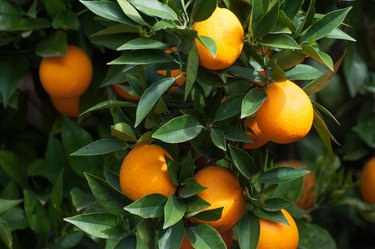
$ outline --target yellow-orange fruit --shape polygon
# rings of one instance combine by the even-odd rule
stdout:
[[[130,94],[130,93],[118,85],[116,84],[114,84],[113,87],[117,94],[124,99],[128,100],[137,101],[141,98],[140,97],[135,95]]]
[[[361,180],[360,185],[360,192],[362,197],[364,201],[370,204],[375,204],[375,156],[368,161],[367,162],[362,169],[360,179]]]
[[[63,98],[55,97],[51,96],[51,100],[53,104],[57,111],[69,117],[77,117],[79,114],[79,97]]]

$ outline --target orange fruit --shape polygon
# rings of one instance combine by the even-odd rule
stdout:
[[[152,145],[144,144],[134,147],[125,157],[121,166],[119,179],[122,192],[128,197],[133,200],[137,200],[145,195],[158,193],[168,197],[176,192],[176,187],[169,178],[167,168],[167,164],[164,156],[171,158],[171,155],[161,147],[157,145]]]
[[[268,142],[268,140],[263,134],[260,130],[255,119],[256,118],[248,118],[250,117],[246,118],[244,122],[244,126],[250,129],[251,129],[252,132],[246,131],[245,132],[246,135],[253,140],[253,143],[245,143],[243,147],[246,149],[253,149],[258,148],[262,146]]]
[[[220,234],[225,244],[228,249],[231,247],[233,240],[233,229],[231,229],[229,230],[221,234]],[[194,249],[194,248],[189,241],[187,236],[186,233],[185,233],[180,249]]]
[[[281,212],[283,213],[289,224],[289,225],[277,222],[260,219],[260,234],[257,249],[297,249],[298,245],[299,237],[298,229],[295,222],[293,218],[286,210],[282,209]]]
[[[312,104],[308,96],[298,85],[288,80],[280,82],[272,83],[266,86],[266,90],[267,98],[258,110],[255,115],[259,128],[266,138],[274,142],[284,144],[294,142],[306,136],[310,130],[313,122],[314,113]]]
[[[178,87],[173,87],[172,85],[171,90],[172,92],[176,92],[178,88],[179,87],[180,87],[183,86],[186,80],[186,73],[180,70],[181,69],[177,69],[167,70],[162,69],[158,70],[158,73],[167,77],[171,77],[175,78],[179,76],[181,77],[177,78],[175,82],[178,86]],[[177,47],[173,47],[169,49],[164,51],[165,52],[169,54],[177,51]]]
[[[199,184],[207,188],[199,193],[197,195],[212,205],[203,210],[208,210],[223,207],[221,218],[215,221],[209,221],[201,220],[195,217],[188,218],[192,222],[197,222],[209,224],[220,233],[230,230],[238,221],[241,217],[243,213],[245,205],[245,200],[243,192],[238,179],[230,170],[219,166],[210,166],[197,172],[193,177]]]
[[[79,114],[79,97],[64,98],[54,97],[52,96],[50,97],[53,104],[57,111],[69,117],[77,117]]]
[[[303,184],[301,194],[297,201],[296,202],[296,206],[300,208],[307,209],[311,208],[313,205],[315,201],[315,196],[314,187],[316,183],[316,179],[312,173],[310,173],[303,176]],[[290,160],[286,161],[282,161],[277,163],[277,165],[283,166],[287,166],[295,168],[299,168],[304,166],[305,165],[301,162],[296,160]]]
[[[200,65],[212,70],[220,70],[231,66],[237,59],[240,55],[244,44],[244,33],[243,28],[239,20],[234,13],[227,9],[217,7],[210,17],[203,21],[195,23],[194,28],[198,33],[199,36],[205,36],[209,37],[215,41],[217,49],[215,57],[211,53],[197,38],[195,41],[198,51]]]
[[[138,96],[136,96],[131,94],[123,88],[116,84],[112,85],[117,94],[124,99],[133,101],[137,101],[141,98]]]
[[[39,69],[39,76],[43,87],[50,96],[65,98],[77,97],[83,94],[89,86],[91,82],[93,73],[92,65],[90,59],[82,49],[76,46],[71,45],[67,47],[65,56],[49,57],[44,57],[41,61]]]
[[[370,204],[375,204],[375,157],[373,157],[365,164],[361,171],[360,193],[364,201]]]

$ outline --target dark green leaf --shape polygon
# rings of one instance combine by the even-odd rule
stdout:
[[[210,206],[210,203],[209,203],[201,198],[197,195],[195,195],[186,200],[187,208],[187,213],[186,217],[192,216],[194,215],[203,209],[204,209]]]
[[[140,216],[144,218],[155,218],[159,217],[163,215],[163,209],[164,205],[167,200],[168,199],[164,196],[160,194],[151,194],[145,196],[138,200],[125,207],[124,208],[124,209],[132,214],[134,214]]]
[[[110,185],[109,183],[98,177],[88,173],[84,173],[87,180],[91,190],[96,199],[103,208],[107,211],[113,214],[120,215],[124,215],[124,207],[132,202],[129,199]]]
[[[299,248],[304,249],[317,249],[321,248],[330,249],[337,249],[335,241],[327,230],[322,227],[315,224],[304,222],[297,222],[299,233]]]
[[[343,66],[343,69],[346,80],[345,80],[349,89],[349,92],[352,97],[355,97],[361,86],[365,84],[367,77],[368,73],[368,69],[366,60],[359,52],[355,45],[349,47]]]
[[[272,198],[281,198],[287,200],[291,202],[295,202],[299,197],[301,193],[303,182],[303,177],[282,184],[278,184],[274,191],[272,193]]]
[[[264,210],[260,208],[256,208],[252,210],[253,214],[262,219],[268,220],[270,221],[282,223],[288,225],[290,225],[289,224],[287,220],[281,211],[272,211],[272,212]]]
[[[97,140],[89,144],[84,146],[72,153],[71,152],[71,156],[84,156],[101,155],[114,152],[116,151],[123,150],[127,148],[127,145],[123,142],[119,140],[110,138],[105,138],[103,139]]]
[[[258,241],[260,233],[260,226],[259,219],[255,216],[248,212],[244,214],[239,222],[238,233],[238,238],[239,244],[241,248],[256,249],[258,244]]]
[[[72,201],[72,203],[75,208],[77,212],[87,209],[97,203],[97,202],[91,193],[89,194],[86,192],[85,192],[77,187],[74,187],[70,192],[70,197]]]
[[[329,130],[323,119],[317,110],[314,110],[314,118],[313,125],[323,143],[329,152],[333,153],[332,152],[331,140],[336,141],[337,144],[337,142]]]
[[[171,249],[180,248],[184,235],[184,224],[182,220],[171,226],[166,229],[159,229],[158,234],[158,242],[159,248],[167,249]]]
[[[202,45],[208,49],[213,57],[215,57],[216,56],[217,48],[216,42],[211,38],[206,36],[199,36],[199,35],[197,36],[198,40],[202,43]]]
[[[188,151],[188,152],[183,162],[180,170],[179,181],[181,182],[193,176],[195,168],[191,151]]]
[[[126,123],[122,122],[111,126],[111,134],[116,137],[127,142],[136,142],[137,140],[137,139],[131,126]]]
[[[302,45],[302,50],[301,52],[312,58],[317,61],[326,66],[332,71],[334,70],[334,67],[333,62],[330,56],[322,51],[321,51],[318,49],[308,45]]]
[[[288,182],[303,176],[309,173],[310,173],[310,171],[303,169],[298,169],[287,167],[279,167],[267,171],[261,174],[258,179],[259,182],[274,184],[278,184]]]
[[[5,220],[0,217],[0,239],[4,244],[7,248],[13,248],[13,239],[11,231],[8,224]]]
[[[61,141],[52,135],[50,135],[48,141],[47,146],[44,157],[45,157],[44,162],[43,169],[42,169],[45,174],[45,176],[51,183],[55,182],[61,169],[67,166],[68,162],[64,147]]]
[[[219,129],[211,129],[210,134],[210,138],[211,136],[212,141],[215,145],[216,146],[221,149],[221,150],[226,151],[226,140],[224,132]]]
[[[48,35],[50,36],[40,40],[36,45],[35,52],[38,55],[42,57],[60,56],[64,56],[66,53],[67,41],[67,37],[65,32],[58,30]],[[53,46],[50,45],[53,44]]]
[[[309,6],[307,11],[303,20],[296,31],[294,35],[294,38],[298,37],[303,30],[307,27],[307,28],[313,23],[315,14],[315,0],[310,0]]]
[[[186,227],[186,231],[189,241],[192,245],[194,248],[205,249],[226,249],[226,246],[223,240],[220,235],[215,229],[210,226],[206,224],[190,224],[190,225]]]
[[[205,20],[210,17],[217,6],[217,0],[196,0],[194,4],[191,13],[191,20],[195,22],[200,22]]]
[[[187,178],[181,185],[183,186],[179,191],[179,196],[182,198],[186,198],[191,197],[200,192],[206,189],[206,187],[201,186],[195,179],[191,178]]]
[[[171,195],[168,199],[164,207],[164,220],[163,229],[169,228],[170,227],[181,221],[185,214],[187,208],[185,203],[181,200],[177,199],[174,195]]]
[[[251,11],[252,17],[252,26],[256,26],[258,23],[258,22],[263,15],[264,11],[263,4],[263,0],[253,0],[251,1],[252,5]]]
[[[178,18],[177,14],[167,5],[162,3],[157,0],[149,0],[145,2],[146,1],[140,0],[129,0],[130,3],[141,12],[149,16],[156,17],[158,17],[162,19],[173,20],[177,20]]]
[[[138,12],[134,6],[130,4],[128,0],[117,0],[117,1],[125,15],[129,17],[133,21],[142,25],[148,25],[147,23]]]
[[[110,65],[144,65],[156,63],[162,63],[173,62],[174,58],[170,55],[162,51],[156,50],[151,51],[147,50],[135,50],[133,51],[127,51],[123,52],[121,56],[114,60],[108,63]]]
[[[264,79],[260,77],[258,72],[255,72],[257,71],[250,69],[252,68],[237,66],[232,66],[228,68],[228,70],[229,72],[234,74],[235,75],[248,80],[256,80],[260,82]]]
[[[197,77],[198,70],[199,66],[199,60],[197,48],[195,44],[194,44],[192,48],[188,54],[187,60],[186,75],[185,91],[184,96],[185,100],[186,100],[189,94],[192,89],[194,84]]]
[[[170,179],[175,186],[178,186],[179,182],[178,181],[178,175],[182,166],[179,162],[172,160],[169,157],[165,156],[164,156],[167,163],[167,165],[168,175]]]
[[[244,176],[248,179],[251,179],[252,175],[256,173],[255,163],[254,159],[245,151],[235,146],[229,145],[229,149],[233,162],[236,167],[241,173]]]
[[[121,236],[123,232],[118,223],[118,216],[106,213],[86,213],[84,214],[80,214],[72,217],[64,218],[65,221],[71,223],[90,235],[100,238],[106,239],[113,238]]]
[[[13,180],[18,184],[22,186],[26,186],[27,184],[27,174],[25,164],[21,157],[17,156],[15,153],[8,151],[4,150],[0,150],[0,168]]]
[[[66,11],[61,12],[53,18],[52,27],[55,29],[74,30],[78,30],[79,26],[79,20],[76,13],[70,10],[66,10]]]
[[[206,221],[215,221],[221,218],[222,213],[223,209],[223,207],[219,207],[219,208],[212,209],[201,211],[194,215],[195,218]]]
[[[292,205],[292,202],[289,201],[284,199],[278,198],[270,198],[265,201],[265,205],[264,205],[263,209],[267,211],[277,211],[288,207]]]
[[[286,15],[291,19],[293,19],[301,8],[304,1],[305,0],[286,0],[283,5],[283,7],[282,7],[285,12]]]
[[[224,133],[227,140],[228,140],[236,142],[253,142],[245,133],[243,130],[236,126],[226,126],[220,128]]]
[[[254,28],[254,33],[256,37],[261,38],[259,37],[263,37],[268,33],[270,32],[275,25],[278,19],[279,13],[279,4],[277,3],[262,17]]]
[[[252,88],[247,92],[245,96],[242,100],[241,111],[241,119],[252,115],[258,110],[265,100],[266,100],[267,96],[262,88]]]
[[[161,20],[157,22],[152,26],[153,30],[157,31],[165,29],[172,29],[176,28],[176,24],[174,22],[167,20]]]
[[[44,3],[46,10],[48,15],[52,18],[59,14],[59,13],[67,10],[66,2],[63,0],[45,0]]]
[[[326,38],[333,39],[337,39],[351,41],[356,42],[356,40],[349,35],[345,33],[345,32],[338,28],[337,28],[333,30],[326,36]]]
[[[90,112],[100,110],[111,108],[120,107],[135,107],[136,105],[132,103],[128,102],[121,101],[115,100],[108,100],[101,102],[88,109],[79,115],[81,115],[82,116]]]
[[[137,127],[141,122],[144,119],[154,106],[165,91],[175,82],[175,78],[164,78],[154,83],[145,91],[141,97],[137,107],[136,114],[136,118],[135,127]]]
[[[300,64],[298,65],[297,65],[292,69],[286,72],[285,74],[289,80],[312,80],[317,78],[321,76],[322,74],[322,72],[317,69],[316,68],[309,65],[304,64]]]
[[[340,125],[339,121],[335,118],[333,114],[323,106],[318,103],[314,101],[312,101],[313,107],[319,110],[319,111],[324,113],[325,114],[332,120],[337,124]]]
[[[164,43],[160,41],[149,39],[141,38],[137,38],[127,42],[118,48],[117,50],[130,50],[149,49],[155,49],[164,50],[168,49],[168,46]]]
[[[269,34],[262,39],[260,43],[266,46],[271,47],[289,49],[301,49],[301,48],[295,40],[291,37],[285,34]]]
[[[26,218],[24,208],[14,207],[13,208],[5,212],[0,217],[6,221],[8,225],[7,227],[10,231],[26,229],[29,225]]]
[[[228,99],[221,104],[216,111],[214,119],[214,121],[219,121],[224,120],[228,118],[232,117],[240,113],[242,103],[243,95],[238,96],[232,97]]]
[[[0,213],[2,213],[16,206],[24,200],[12,200],[4,199],[0,199]]]
[[[118,241],[113,249],[124,249],[122,248],[131,249],[137,249],[136,235],[129,235],[127,236],[126,236],[119,241]]]
[[[56,180],[53,185],[52,191],[50,195],[50,203],[53,209],[59,213],[61,213],[62,207],[63,196],[64,182],[64,170],[62,169],[59,174]]]

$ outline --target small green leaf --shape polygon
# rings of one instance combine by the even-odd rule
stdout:
[[[343,71],[346,79],[345,81],[347,84],[351,97],[355,97],[359,90],[366,82],[368,78],[368,65],[365,58],[361,55],[356,46],[353,45],[349,47],[343,67]]]
[[[270,34],[266,36],[259,42],[262,44],[266,46],[271,47],[287,49],[301,49],[301,48],[295,40],[291,37],[285,34]]]
[[[284,10],[286,15],[291,19],[293,19],[301,8],[304,1],[305,0],[286,0],[283,5],[282,8]]]
[[[180,220],[180,221],[173,225],[165,229],[160,228],[158,231],[158,242],[159,248],[167,249],[171,249],[180,248],[184,235],[184,224],[182,220]]]
[[[115,123],[117,124],[111,126],[111,134],[116,137],[127,142],[136,142],[137,140],[137,139],[131,126],[126,123],[122,122],[118,123]]]
[[[135,22],[140,24],[143,25],[147,26],[148,24],[142,17],[138,12],[134,6],[130,4],[128,0],[117,0],[117,1],[125,15]]]
[[[76,13],[70,10],[66,10],[57,14],[54,18],[52,23],[52,27],[55,29],[74,30],[78,30],[79,26],[79,20]]]
[[[216,43],[212,38],[205,36],[200,36],[198,35],[197,37],[199,41],[200,41],[202,45],[208,49],[213,57],[216,57],[217,47]]]
[[[200,22],[205,20],[210,17],[217,6],[217,0],[196,0],[194,4],[191,13],[191,20],[195,22]]]
[[[212,141],[215,145],[215,146],[224,151],[226,151],[226,140],[224,132],[219,129],[211,129],[210,134],[210,138],[211,136]]]
[[[195,195],[190,198],[186,200],[187,208],[187,213],[186,217],[194,216],[197,213],[206,208],[210,206],[210,203],[209,203],[201,198],[197,195]]]
[[[226,249],[226,246],[223,240],[220,235],[215,229],[210,226],[206,224],[188,224],[190,225],[186,227],[186,232],[190,243],[191,243],[194,248],[205,249]]]
[[[0,213],[2,213],[16,206],[24,200],[12,200],[4,199],[0,199]]]
[[[252,68],[237,66],[232,66],[228,68],[228,70],[229,72],[235,75],[248,80],[256,80],[260,82],[264,79],[260,77],[258,72],[255,72],[257,71],[250,69]]]
[[[303,31],[305,27],[308,27],[313,23],[315,14],[315,0],[310,0],[309,6],[307,11],[303,20],[299,26],[294,35],[294,38],[298,37],[302,31]]]
[[[138,200],[123,208],[127,211],[132,214],[134,214],[140,216],[144,218],[155,218],[159,217],[163,215],[163,209],[164,205],[167,200],[168,199],[164,196],[160,194],[151,194],[145,196]]]
[[[187,178],[186,180],[181,183],[182,186],[178,193],[181,198],[188,198],[193,196],[202,191],[206,189],[206,187],[204,187],[198,183],[195,179],[191,178]]]
[[[270,212],[271,211],[267,211],[261,208],[256,208],[252,210],[253,214],[262,219],[268,220],[270,221],[282,223],[288,225],[290,225],[289,224],[283,213],[279,210]]]
[[[315,224],[305,222],[301,222],[297,221],[297,224],[299,232],[299,247],[304,248],[309,248],[316,249],[320,248],[331,249],[335,249],[337,248],[336,243],[335,241],[327,230],[320,226]]]
[[[221,127],[221,130],[224,132],[226,139],[231,141],[238,142],[253,142],[245,133],[244,131],[237,126],[224,126],[226,127]]]
[[[258,179],[259,182],[267,183],[272,184],[276,184],[285,183],[293,180],[303,176],[309,173],[310,173],[310,171],[303,169],[297,169],[289,167],[279,167],[267,171],[261,174]]]
[[[241,111],[241,119],[252,115],[258,110],[265,100],[266,100],[267,96],[262,88],[252,88],[247,92],[245,96],[242,100]]]
[[[178,175],[182,166],[179,162],[172,160],[169,157],[165,156],[164,156],[167,163],[168,175],[170,179],[175,186],[178,186],[179,184],[178,179]]]
[[[179,143],[191,140],[197,136],[201,131],[203,127],[192,115],[187,114],[172,119],[166,123],[155,132],[152,137],[168,143]]]
[[[292,202],[289,201],[284,199],[278,198],[271,198],[266,200],[264,205],[263,208],[264,210],[274,212],[272,211],[277,211],[288,207],[292,205]]]
[[[277,3],[261,18],[254,28],[254,32],[255,36],[259,38],[263,37],[272,30],[272,29],[275,25],[278,19],[279,13],[279,4]]]
[[[332,120],[337,124],[340,125],[339,121],[335,118],[333,114],[323,106],[318,103],[314,101],[312,101],[313,107],[317,109],[325,114]]]
[[[101,155],[111,153],[117,151],[126,149],[128,146],[123,142],[119,140],[110,138],[106,138],[98,140],[97,140],[89,144],[84,146],[72,153],[71,152],[71,156],[84,156]]]
[[[127,42],[118,48],[116,49],[119,50],[131,50],[150,49],[155,49],[164,50],[168,49],[168,46],[164,43],[160,41],[149,39],[141,38],[137,38]]]
[[[58,30],[50,34],[45,38],[40,40],[36,45],[35,52],[38,56],[45,57],[59,56],[63,56],[66,54],[67,42],[67,38],[66,33],[60,30]],[[53,44],[53,46],[50,45]]]
[[[191,151],[188,151],[188,152],[183,162],[180,170],[179,179],[180,182],[184,181],[189,178],[193,176],[195,168]]]
[[[323,119],[317,110],[314,110],[314,116],[313,125],[323,143],[327,149],[328,151],[332,153],[333,151],[332,152],[331,140],[338,144],[338,143],[329,130]]]
[[[140,0],[129,0],[130,3],[141,12],[149,16],[154,17],[158,17],[162,19],[173,20],[177,20],[178,18],[177,14],[167,5],[162,3],[157,0],[150,0],[146,1]]]
[[[232,97],[228,99],[221,104],[219,106],[216,111],[214,119],[215,123],[217,121],[221,121],[234,116],[240,113],[242,103],[243,95],[239,95],[239,96]]]
[[[195,218],[206,221],[215,221],[221,218],[223,209],[223,207],[219,207],[219,208],[212,209],[201,211],[194,215]]]
[[[302,45],[302,50],[301,52],[312,58],[317,61],[326,66],[332,71],[334,70],[334,67],[333,62],[330,56],[324,52],[318,49],[308,45]]]
[[[120,107],[135,107],[136,105],[132,103],[128,102],[121,101],[115,100],[107,100],[102,102],[101,102],[88,109],[79,115],[81,115],[82,116],[90,112],[111,108]]]
[[[172,29],[176,28],[176,24],[174,22],[167,20],[161,20],[157,22],[153,25],[152,29],[155,31],[157,31],[167,29]]]
[[[283,199],[287,200],[293,203],[298,199],[301,193],[303,182],[303,177],[302,177],[282,184],[278,184],[274,191],[272,193],[272,198],[276,198]]]
[[[5,220],[0,217],[0,240],[4,243],[7,248],[13,248],[13,237],[11,231],[9,227],[9,225],[6,220]]]
[[[337,39],[351,41],[356,42],[356,40],[349,35],[345,33],[345,32],[338,28],[336,28],[330,32],[326,37],[326,38],[333,39]]]
[[[154,106],[165,91],[174,83],[175,79],[176,78],[164,78],[154,83],[145,91],[141,97],[137,107],[136,114],[136,118],[135,127],[137,127],[141,122],[144,119]]]
[[[238,239],[240,247],[243,248],[255,249],[257,248],[260,232],[260,226],[259,219],[255,216],[249,212],[246,212],[242,217],[239,222],[238,233]]]
[[[244,176],[248,179],[251,179],[253,174],[256,172],[255,163],[254,159],[245,151],[235,146],[229,145],[229,149],[233,162],[236,167],[241,173]]]
[[[64,218],[64,220],[76,226],[82,230],[90,235],[100,238],[106,239],[113,238],[121,236],[123,232],[121,228],[118,223],[118,216],[107,213],[86,213],[84,214],[80,214],[72,217]]]
[[[198,70],[199,66],[199,60],[197,48],[195,44],[195,42],[191,50],[189,51],[187,59],[186,76],[185,89],[184,96],[185,100],[186,100],[193,87],[194,84],[197,77]]]
[[[312,80],[316,79],[322,75],[322,72],[317,69],[316,68],[309,65],[304,64],[301,64],[297,65],[293,68],[285,73],[286,77],[290,80]]]
[[[170,227],[176,224],[177,222],[181,221],[185,214],[187,208],[185,203],[181,200],[177,199],[174,195],[171,195],[168,199],[164,207],[164,220],[163,229],[169,228]]]
[[[121,56],[112,61],[107,64],[110,65],[144,65],[158,63],[162,63],[173,62],[174,58],[170,55],[162,51],[156,50],[151,51],[147,50],[133,50],[131,51],[127,51],[123,52]]]
[[[18,156],[13,152],[4,150],[0,150],[0,168],[13,180],[18,184],[22,186],[27,186],[27,173],[24,160],[19,156]]]

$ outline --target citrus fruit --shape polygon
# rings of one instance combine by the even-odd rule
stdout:
[[[77,117],[79,114],[79,97],[64,98],[54,97],[52,96],[50,97],[53,104],[57,111],[69,117]]]
[[[227,231],[221,234],[220,234],[225,244],[228,249],[231,247],[233,240],[233,229],[231,229]],[[180,249],[194,249],[194,248],[189,241],[187,236],[186,233],[185,233]]]
[[[360,193],[364,201],[370,204],[375,204],[375,157],[373,157],[365,164],[361,171],[361,172]]]
[[[315,201],[315,196],[314,187],[316,183],[316,179],[312,173],[311,172],[308,174],[304,175],[303,180],[303,184],[300,196],[296,202],[296,206],[300,208],[307,209],[311,208],[313,205]],[[276,164],[282,166],[287,166],[295,168],[300,168],[305,166],[302,162],[295,160],[290,160],[286,161],[281,161]],[[308,166],[304,168],[308,169]]]
[[[49,57],[44,57],[41,61],[39,69],[39,76],[43,87],[50,96],[66,98],[77,97],[84,93],[91,83],[93,72],[91,61],[84,51],[80,48],[73,45],[68,45],[65,56]]]
[[[277,222],[260,219],[260,234],[257,249],[297,249],[298,245],[299,237],[298,229],[294,220],[290,214],[286,210],[282,209],[281,212],[283,213],[289,224],[289,225]]]
[[[165,156],[171,158],[170,154],[160,146],[151,144],[143,144],[132,149],[125,157],[122,163],[120,171],[120,184],[122,192],[128,197],[133,200],[137,200],[148,194],[158,193],[168,197],[176,192],[176,186],[173,184],[168,175],[167,166]]]
[[[141,98],[140,97],[135,95],[130,94],[130,93],[120,86],[116,84],[115,84],[113,85],[112,85],[117,94],[124,99],[128,100],[137,101]]]
[[[240,55],[243,47],[244,39],[244,33],[242,25],[234,13],[227,9],[217,7],[209,18],[203,21],[195,23],[194,28],[198,33],[199,36],[206,36],[214,40],[217,48],[216,54],[214,57],[211,53],[197,38],[195,42],[198,50],[199,62],[202,66],[212,70],[220,70],[228,67],[234,63]]]
[[[260,130],[255,119],[256,118],[249,118],[249,117],[245,119],[244,124],[245,127],[250,129],[253,132],[247,131],[245,131],[245,133],[248,137],[252,139],[253,141],[252,143],[248,142],[249,143],[245,143],[243,147],[246,149],[253,149],[258,148],[262,146],[268,142],[268,140],[263,134]]]
[[[191,222],[197,222],[209,224],[220,233],[226,232],[234,226],[242,216],[245,205],[245,198],[237,177],[229,170],[218,166],[210,166],[197,172],[193,177],[199,184],[207,188],[197,194],[199,197],[211,204],[211,205],[203,210],[209,210],[223,207],[221,218],[215,221],[208,221],[199,219],[195,217],[189,218]]]
[[[314,113],[312,104],[306,93],[297,85],[289,80],[270,84],[266,86],[266,90],[267,98],[258,110],[255,115],[259,128],[266,138],[274,142],[284,144],[294,142],[306,136],[312,126]]]
[[[181,87],[185,83],[186,79],[186,73],[182,71],[182,73],[180,69],[173,69],[169,70],[162,69],[158,70],[158,73],[163,75],[167,77],[171,77],[175,78],[181,75],[181,77],[177,78],[175,82],[177,85]],[[165,52],[169,54],[177,51],[177,47],[173,47],[169,49],[164,51]]]

